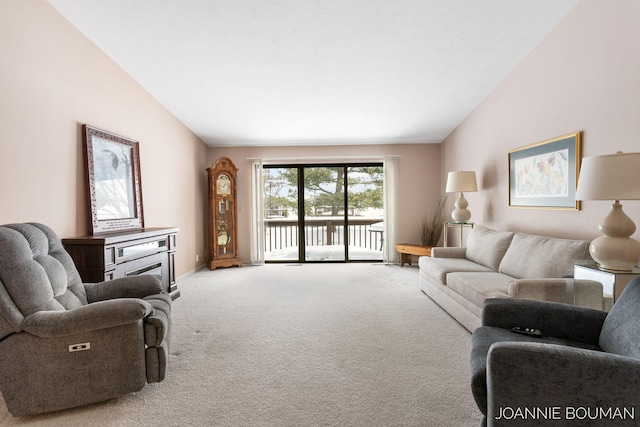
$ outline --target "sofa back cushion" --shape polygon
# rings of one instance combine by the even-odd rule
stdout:
[[[514,234],[513,232],[501,231],[500,232],[483,226],[477,226],[472,229],[467,240],[466,258],[472,261],[497,271],[504,256],[510,244]]]
[[[501,262],[499,268],[500,272],[516,278],[524,279],[543,278],[559,278],[572,276],[574,263],[581,260],[589,259],[589,242],[577,240],[562,239],[521,233],[516,233],[513,238],[511,244]]]

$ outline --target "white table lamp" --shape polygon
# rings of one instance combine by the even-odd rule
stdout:
[[[460,195],[458,199],[455,203],[455,208],[452,212],[451,216],[454,221],[462,223],[468,222],[471,217],[471,212],[467,209],[468,203],[464,196],[463,192],[476,192],[477,190],[476,176],[474,171],[460,171],[458,172],[449,172],[447,180],[446,191],[447,193],[460,192]]]
[[[640,200],[640,153],[623,153],[619,152],[615,154],[583,158],[576,195],[577,200],[613,200],[612,208],[608,215],[599,223],[599,229],[603,235],[593,240],[590,246],[590,252],[593,259],[604,269],[619,271],[631,271],[640,257],[640,243],[629,237],[637,230],[634,222],[623,211],[619,200]]]

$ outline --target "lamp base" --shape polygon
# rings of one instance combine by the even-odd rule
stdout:
[[[471,212],[467,209],[455,209],[452,211],[451,218],[452,218],[454,222],[463,223],[464,223],[468,222],[471,217]]]
[[[618,271],[631,271],[637,263],[640,256],[640,243],[637,241],[628,237],[621,237],[601,236],[592,241],[589,249],[592,257],[603,269]]]
[[[471,217],[471,212],[467,209],[468,203],[465,198],[461,191],[459,198],[455,203],[455,208],[451,214],[452,219],[456,222],[468,222]]]
[[[635,232],[636,228],[632,220],[625,214],[619,201],[615,201],[610,212],[599,224],[599,228],[603,235],[593,240],[590,246],[590,252],[593,259],[599,264],[601,268],[618,271],[631,271],[638,262],[640,255],[640,243],[629,237]]]

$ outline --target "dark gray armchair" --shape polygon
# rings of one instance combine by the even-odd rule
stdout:
[[[10,413],[16,416],[54,411],[101,401],[142,389],[147,382],[159,382],[165,378],[171,323],[171,299],[162,289],[161,281],[155,276],[136,276],[94,284],[83,284],[72,260],[53,231],[42,223],[0,225],[0,390]]]
[[[623,426],[640,425],[640,277],[630,282],[609,313],[557,303],[511,299],[486,299],[482,315],[482,326],[473,333],[471,356],[471,387],[476,402],[484,417],[481,425],[504,426],[560,425],[565,426]],[[512,327],[538,328],[542,336],[529,336],[511,332]]]

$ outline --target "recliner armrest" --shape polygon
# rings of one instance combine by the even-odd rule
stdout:
[[[158,294],[162,292],[162,283],[159,277],[154,275],[139,275],[119,278],[113,280],[96,283],[90,283],[84,284],[88,302],[93,302],[119,298],[143,298],[150,295]]]
[[[598,411],[596,418],[601,422],[589,425],[628,425],[629,420],[620,424],[613,423],[606,412],[613,408],[634,410],[638,403],[637,392],[637,382],[640,375],[640,360],[602,352],[552,344],[513,342],[503,342],[492,345],[488,353],[487,368],[488,426],[542,425],[540,419],[551,425],[588,425],[576,418],[576,409],[589,407],[591,411]],[[519,418],[513,418],[513,411],[519,408],[522,412],[526,409],[533,410],[537,418],[526,422]]]
[[[598,346],[600,331],[607,315],[604,311],[553,302],[505,298],[490,298],[485,300],[482,311],[481,318],[483,326],[492,326],[510,329],[516,326],[533,328],[538,329],[545,335]]]
[[[22,326],[24,331],[40,337],[58,337],[114,327],[136,322],[150,315],[154,310],[151,304],[140,299],[119,299],[97,302],[66,311],[40,311],[32,314],[24,319]]]
[[[145,297],[145,301],[152,305],[154,309],[154,313],[145,319],[144,327],[145,335],[145,341],[148,346],[160,346],[170,333],[171,323],[171,307],[172,301],[169,295],[165,294],[156,294],[156,295]]]

